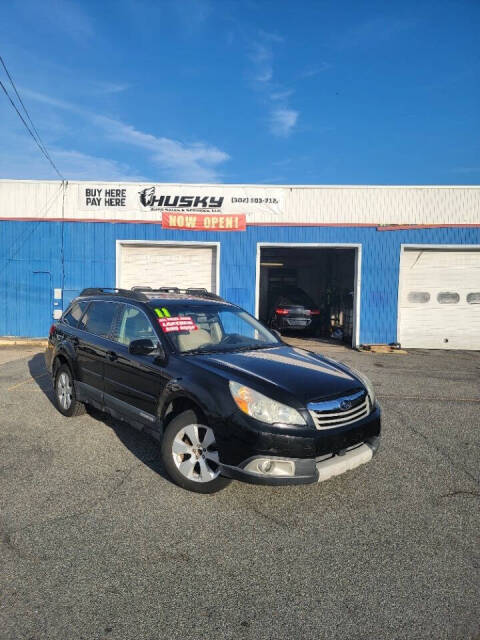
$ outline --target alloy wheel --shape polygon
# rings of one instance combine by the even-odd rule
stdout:
[[[66,411],[69,409],[72,403],[72,390],[73,392],[72,384],[70,378],[66,372],[62,371],[59,376],[57,382],[57,396],[60,404],[62,408]]]
[[[213,430],[209,426],[198,424],[191,424],[179,430],[174,439],[172,447],[172,454],[174,462],[177,468],[182,475],[189,480],[202,483],[209,482],[217,478],[220,473],[219,455],[217,449]]]

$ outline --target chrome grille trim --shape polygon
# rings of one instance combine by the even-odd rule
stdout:
[[[367,393],[363,391],[351,396],[340,398],[334,401],[330,401],[313,403],[308,403],[307,408],[314,422],[315,426],[318,430],[333,428],[339,426],[347,426],[368,416],[371,411],[370,401]],[[340,410],[340,402],[348,400],[356,405],[345,411]]]

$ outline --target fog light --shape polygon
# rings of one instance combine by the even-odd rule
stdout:
[[[272,469],[272,464],[271,460],[264,460],[264,461],[258,463],[258,468],[260,472],[267,473]]]
[[[271,476],[295,476],[295,463],[290,460],[281,460],[262,458],[257,458],[252,460],[245,466],[245,470],[259,474]]]

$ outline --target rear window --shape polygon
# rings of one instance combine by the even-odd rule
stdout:
[[[80,320],[87,305],[86,301],[78,302],[73,304],[63,317],[62,321],[72,327],[77,327]]]
[[[276,304],[287,305],[299,305],[304,306],[308,308],[314,308],[315,306],[312,300],[303,290],[299,289],[287,289],[279,294]]]
[[[89,306],[83,317],[79,328],[102,337],[108,337],[109,335],[115,313],[118,307],[117,303],[102,301],[94,301]]]

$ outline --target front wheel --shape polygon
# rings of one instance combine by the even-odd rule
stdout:
[[[213,430],[192,410],[187,410],[175,417],[169,424],[165,431],[162,443],[162,460],[169,475],[176,483],[185,489],[195,492],[204,494],[217,492],[227,486],[231,480],[220,476],[220,466],[219,455]]]

